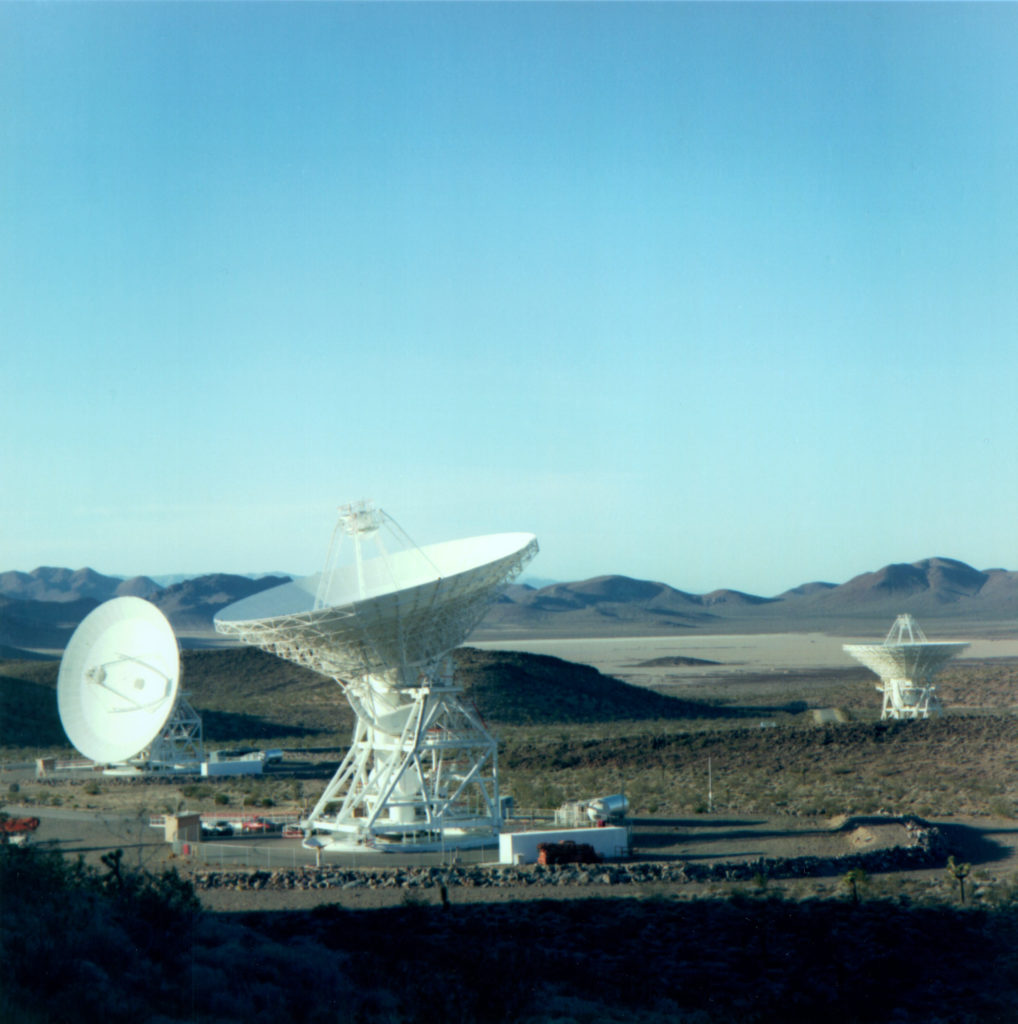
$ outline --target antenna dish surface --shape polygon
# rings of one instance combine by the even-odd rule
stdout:
[[[494,592],[532,558],[538,549],[535,536],[528,533],[503,533],[435,544],[360,561],[325,574],[320,573],[261,592],[227,607],[215,616],[216,629],[262,647],[271,646],[281,657],[299,651],[312,657],[321,671],[342,676],[382,671],[395,665],[416,666],[433,661],[462,642],[487,611]]]
[[[884,694],[883,718],[924,718],[940,707],[932,680],[945,664],[969,646],[967,642],[953,641],[929,641],[912,616],[905,614],[898,616],[882,644],[844,644],[843,650],[880,677],[881,684],[876,688]]]
[[[59,670],[57,694],[61,722],[69,740],[82,755],[100,763],[122,762],[142,752],[161,732],[175,706],[180,679],[179,651],[172,627],[160,610],[148,601],[126,595],[106,602],[92,611],[77,627],[64,653]]]
[[[855,644],[843,645],[843,649],[876,674],[882,678],[919,679],[929,678],[969,645],[964,642],[932,642],[928,641],[896,644]]]

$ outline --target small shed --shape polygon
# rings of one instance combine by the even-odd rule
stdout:
[[[173,815],[167,814],[164,819],[165,840],[170,843],[179,842],[191,843],[201,842],[201,816],[197,812],[187,814]]]

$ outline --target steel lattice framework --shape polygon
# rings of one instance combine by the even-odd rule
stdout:
[[[880,677],[881,682],[875,687],[883,694],[882,719],[916,719],[939,713],[941,708],[932,680],[945,664],[968,646],[967,642],[930,642],[911,615],[899,615],[882,644],[843,644],[844,650]]]
[[[182,766],[198,766],[205,760],[202,719],[182,694],[178,694],[176,704],[160,734],[153,742],[147,752],[138,760],[149,769],[170,769]]]
[[[309,838],[314,830],[332,833],[339,840],[366,846],[391,840],[418,847],[489,839],[501,829],[496,743],[454,680],[448,652],[460,644],[484,616],[502,585],[517,575],[539,550],[535,537],[528,534],[501,534],[417,548],[385,513],[363,502],[342,507],[324,572],[240,601],[216,616],[216,630],[337,680],[355,713],[356,723],[349,751],[303,826]],[[352,541],[352,559],[341,563],[340,550],[346,540]]]

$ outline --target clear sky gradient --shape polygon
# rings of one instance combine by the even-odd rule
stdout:
[[[944,554],[983,568],[1018,565],[1018,5],[633,4],[4,4],[0,5],[0,570],[59,565],[118,574],[280,570],[302,574],[321,568],[338,503],[374,498],[420,543],[504,530],[534,531],[543,548],[530,573],[564,581],[617,572],[701,593],[724,585],[769,596],[811,579],[837,582],[887,563]]]

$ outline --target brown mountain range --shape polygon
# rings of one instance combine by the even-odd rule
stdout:
[[[161,590],[160,586],[148,577],[140,576],[125,580],[100,574],[89,568],[74,570],[50,567],[40,567],[29,573],[11,571],[0,573],[0,595],[23,600],[50,602],[71,602],[81,599],[91,599],[100,602],[119,596],[135,596],[147,598]]]
[[[805,583],[771,599],[731,590],[720,590],[699,596],[664,585],[612,575],[571,584],[558,584],[537,589],[516,585],[508,587],[473,638],[488,639],[545,632],[565,636],[661,634],[697,630],[731,632],[874,629],[887,628],[898,613],[912,613],[921,621],[930,620],[977,624],[994,633],[1018,628],[1018,572],[996,569],[979,571],[955,559],[932,558],[909,564],[895,564],[856,576],[840,585],[823,582]]]
[[[288,581],[289,577],[273,576],[257,579],[231,574],[204,575],[162,589],[153,582],[151,591],[141,583],[146,577],[125,581],[103,576],[89,569],[72,572],[68,570],[39,569],[32,573],[5,573],[0,576],[0,646],[31,650],[61,650],[81,620],[103,601],[127,594],[145,597],[162,610],[178,634],[211,633],[213,616],[223,607],[259,591]],[[18,597],[19,593],[46,593],[48,597],[27,599]],[[9,582],[14,594],[4,589]]]
[[[898,613],[908,612],[941,630],[948,622],[976,626],[989,633],[1013,632],[1018,625],[1018,572],[1001,569],[978,570],[954,559],[932,558],[909,564],[894,564],[856,576],[841,585],[811,581],[770,598],[724,589],[697,596],[660,583],[614,575],[539,587],[509,585],[472,638],[479,640],[541,635],[592,636],[672,634],[690,631],[749,632],[886,629]],[[130,592],[147,597],[165,613],[179,634],[198,644],[213,633],[212,616],[227,604],[287,580],[283,575],[258,579],[228,574],[203,575],[162,589],[145,576],[125,581],[91,571],[44,568],[30,573],[0,573],[0,645],[25,649],[61,650],[78,622],[101,601]]]

